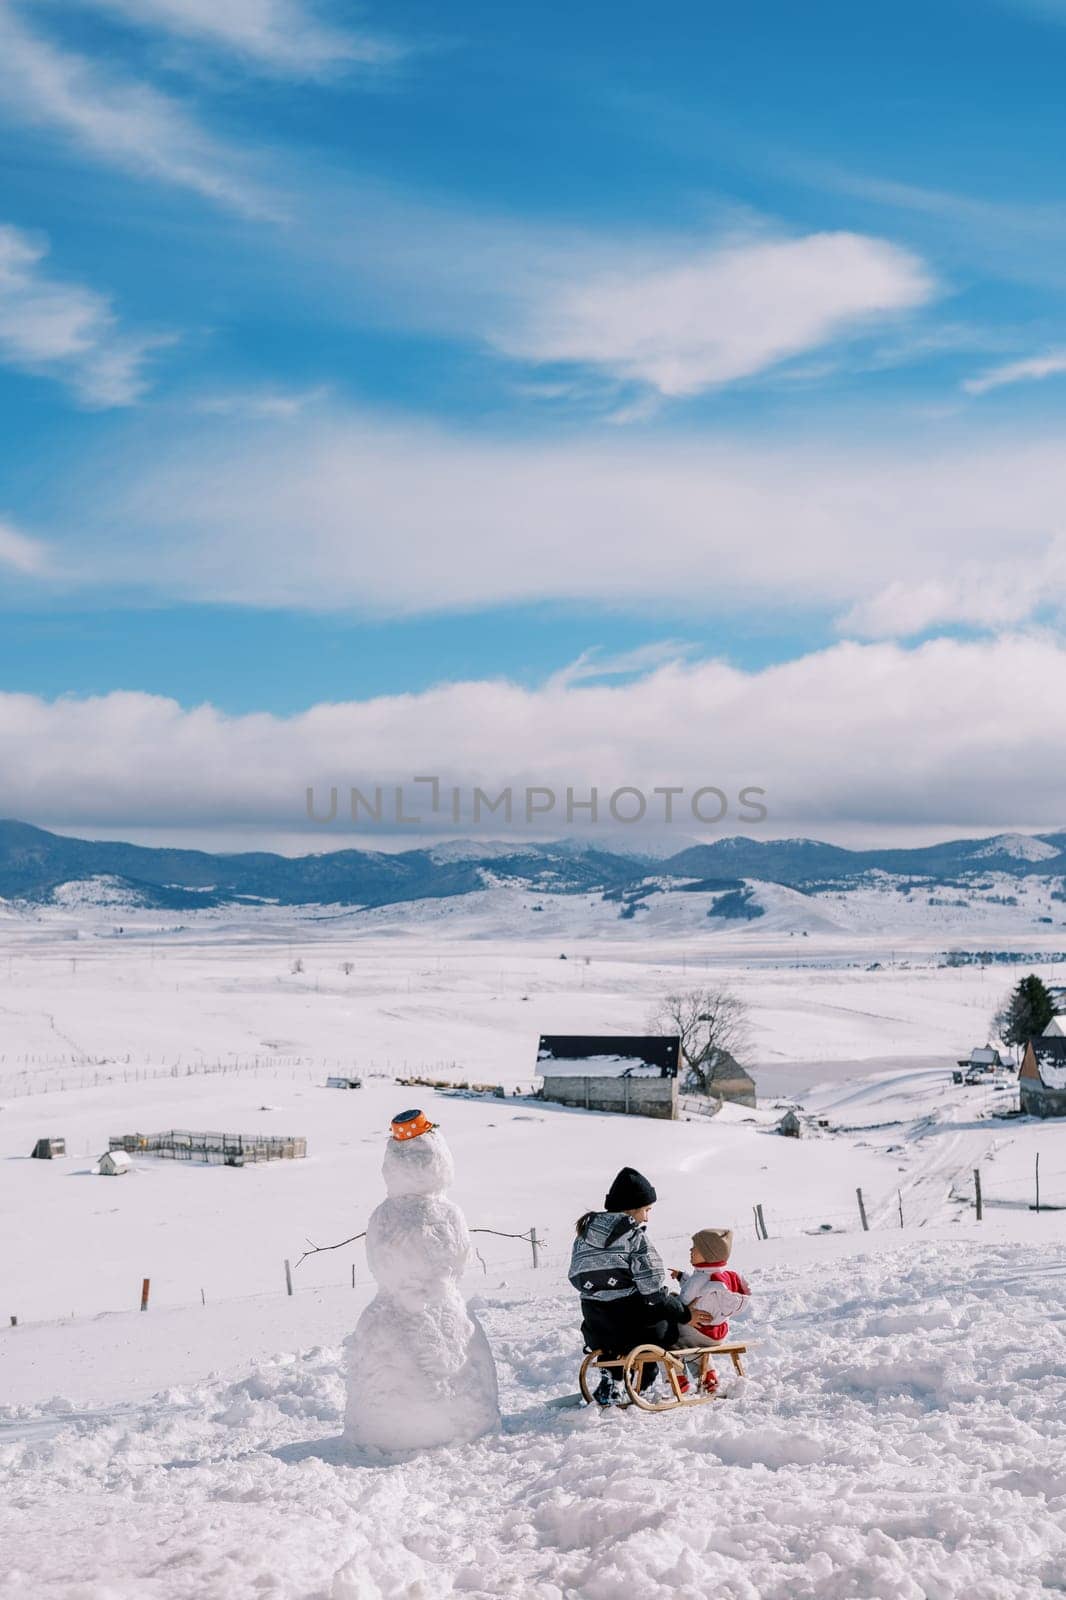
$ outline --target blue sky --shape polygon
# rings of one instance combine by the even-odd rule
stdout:
[[[1059,512],[1066,483],[1061,414],[1066,393],[1066,212],[1062,192],[1066,0],[717,5],[537,4],[362,7],[308,0],[0,0],[0,691],[16,706],[10,739],[43,740],[55,699],[138,695],[240,721],[506,681],[531,696],[611,687],[615,767],[626,764],[626,690],[666,671],[759,675],[861,659],[871,671],[988,673],[1003,643],[1058,651],[1066,566]],[[879,810],[851,771],[852,823],[921,819],[899,797]],[[62,821],[57,772],[6,804]],[[789,817],[843,824],[799,779]],[[86,815],[167,819],[157,805],[98,800]],[[924,820],[979,825],[945,790]],[[733,737],[711,694],[706,732],[721,746]],[[808,738],[833,737],[812,710]],[[925,696],[952,698],[939,676]]]

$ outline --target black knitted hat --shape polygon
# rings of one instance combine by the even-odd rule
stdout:
[[[619,1212],[639,1208],[653,1204],[657,1198],[656,1191],[651,1183],[636,1169],[625,1167],[618,1172],[606,1194],[605,1205],[607,1210]]]

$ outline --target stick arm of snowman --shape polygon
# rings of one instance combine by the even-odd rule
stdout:
[[[366,1237],[366,1230],[332,1245],[321,1247],[306,1239],[310,1248],[303,1253],[296,1263],[297,1268],[301,1265],[303,1260],[312,1254],[335,1250]],[[499,1237],[514,1238],[527,1241],[531,1238],[529,1233],[513,1233],[487,1228],[470,1228],[469,1233],[489,1233]],[[539,1241],[543,1245],[545,1241]]]
[[[366,1237],[366,1230],[332,1245],[321,1247],[316,1245],[307,1238],[307,1242],[310,1248],[304,1252],[296,1263],[297,1268],[301,1265],[303,1260],[312,1254],[335,1250],[353,1242],[357,1241]]]

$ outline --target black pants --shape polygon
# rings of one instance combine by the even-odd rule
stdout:
[[[586,1349],[599,1351],[609,1358],[622,1357],[639,1344],[655,1344],[669,1349],[678,1339],[678,1314],[669,1304],[658,1308],[649,1308],[640,1296],[635,1295],[608,1302],[582,1299],[582,1332]],[[651,1362],[644,1364],[640,1386],[642,1390],[650,1386],[656,1379],[658,1367]]]

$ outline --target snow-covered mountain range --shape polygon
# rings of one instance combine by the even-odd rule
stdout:
[[[579,902],[582,921],[601,929],[618,921],[694,931],[710,920],[735,926],[761,919],[760,928],[781,921],[813,931],[864,925],[870,913],[876,923],[911,926],[971,922],[1066,927],[1066,832],[950,841],[914,849],[853,850],[809,839],[757,840],[738,836],[689,846],[666,858],[646,857],[587,844],[466,841],[393,853],[350,849],[293,858],[265,852],[226,855],[65,837],[16,821],[0,822],[0,899],[10,906],[197,911],[234,907],[260,908],[339,907],[395,922],[418,908],[418,916],[479,921],[494,907],[502,915],[521,908],[545,931],[561,914],[569,925]]]

